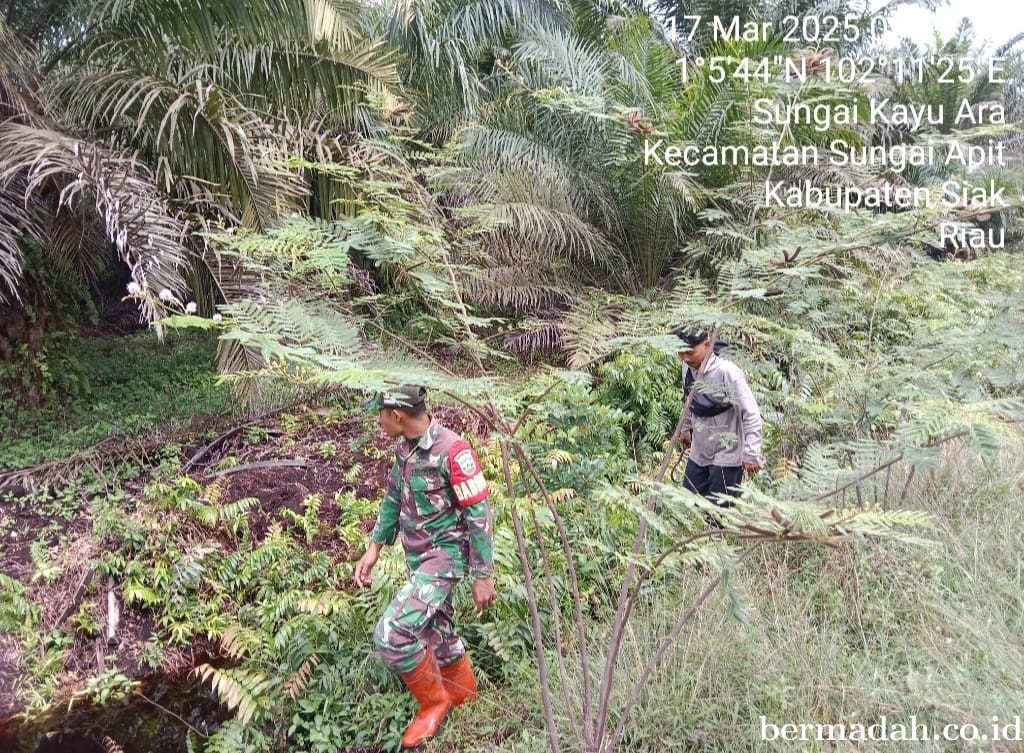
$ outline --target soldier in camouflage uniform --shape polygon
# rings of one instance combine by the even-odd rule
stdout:
[[[491,511],[487,502],[488,488],[474,451],[464,439],[430,419],[426,411],[424,387],[402,387],[378,396],[369,404],[379,410],[380,425],[388,435],[396,438],[396,461],[391,470],[388,487],[367,550],[355,567],[356,585],[368,585],[382,546],[393,544],[400,530],[410,580],[397,594],[376,626],[373,639],[383,659],[400,675],[419,702],[419,710],[403,737],[403,747],[415,747],[434,735],[452,706],[476,699],[476,683],[465,648],[452,623],[452,593],[457,582],[468,574],[473,578],[472,595],[479,613],[494,602]]]

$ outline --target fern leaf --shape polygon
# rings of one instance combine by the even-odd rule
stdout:
[[[284,681],[283,686],[284,689],[292,700],[296,699],[300,693],[304,690],[314,667],[319,663],[319,657],[315,654],[311,654],[305,661],[299,669],[294,672]]]
[[[231,670],[222,670],[204,663],[192,670],[205,681],[209,680],[214,691],[229,710],[237,710],[237,716],[243,724],[248,724],[255,714],[262,699],[262,695],[271,682],[261,673],[237,669]]]

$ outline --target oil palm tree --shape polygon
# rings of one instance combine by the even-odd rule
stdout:
[[[147,163],[107,140],[77,137],[44,100],[36,87],[38,77],[27,52],[0,22],[0,299],[19,299],[22,244],[31,242],[50,254],[53,262],[86,276],[97,268],[111,246],[131,270],[137,285],[144,289],[181,291],[180,272],[187,255],[185,224],[168,209]]]
[[[578,283],[605,284],[630,289],[656,283],[662,269],[659,262],[674,251],[684,215],[700,203],[696,185],[680,172],[648,171],[643,168],[643,142],[664,113],[664,107],[679,84],[674,52],[661,41],[643,14],[606,19],[600,43],[583,34],[571,30],[532,29],[522,32],[492,82],[493,93],[479,104],[475,121],[462,129],[453,143],[452,159],[457,167],[446,175],[456,193],[478,222],[491,255],[488,272],[473,286],[481,301],[521,310],[566,299]]]
[[[371,34],[372,17],[365,5],[347,0],[260,0],[244,3],[205,3],[198,0],[73,0],[40,4],[35,17],[24,9],[32,3],[8,3],[4,17],[21,23],[16,30],[0,19],[0,297],[8,302],[4,316],[18,316],[26,243],[70,276],[94,274],[119,257],[131,272],[130,292],[138,294],[144,319],[154,319],[166,301],[199,300],[200,311],[211,312],[215,302],[244,291],[245,277],[209,264],[202,233],[212,223],[267,228],[282,215],[303,210],[315,190],[320,214],[333,212],[332,179],[289,160],[304,157],[314,161],[336,158],[349,132],[373,128],[376,104],[394,97],[399,80],[389,52]],[[44,302],[35,290],[31,298],[37,306]]]
[[[300,209],[310,189],[309,176],[286,164],[291,156],[330,157],[340,134],[370,127],[372,120],[367,94],[387,96],[397,89],[396,69],[383,46],[368,36],[369,17],[361,4],[339,0],[264,0],[242,3],[101,0],[67,8],[83,15],[64,19],[64,45],[41,48],[37,57],[14,43],[12,30],[5,29],[2,81],[7,116],[0,156],[0,172],[6,192],[49,185],[39,178],[64,150],[103,145],[104,156],[90,157],[97,169],[106,164],[146,178],[168,202],[169,213],[194,222],[219,217],[264,229],[279,215]],[[14,255],[9,232],[5,253],[8,291]],[[159,246],[162,239],[149,232],[143,247]],[[26,182],[24,165],[34,165],[36,179]],[[124,230],[108,217],[112,235]],[[8,220],[16,202],[3,202]]]
[[[283,164],[291,155],[329,156],[332,139],[325,136],[370,128],[366,93],[389,94],[398,86],[395,66],[381,43],[369,37],[369,19],[363,5],[349,0],[262,0],[246,3],[145,0],[130,3],[108,0],[94,7],[88,34],[69,51],[46,78],[46,92],[63,104],[76,125],[88,131],[106,129],[147,156],[156,167],[158,177],[178,198],[210,200],[254,227],[267,227],[277,215],[297,208],[307,187],[298,171]]]

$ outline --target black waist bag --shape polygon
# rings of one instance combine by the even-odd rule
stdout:
[[[714,417],[733,407],[729,400],[721,400],[698,391],[694,396],[690,409],[693,414],[702,418]],[[683,398],[685,402],[693,388],[695,380],[691,369],[687,368],[685,373]]]

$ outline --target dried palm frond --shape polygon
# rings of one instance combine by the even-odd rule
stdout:
[[[26,200],[45,191],[58,190],[58,207],[75,212],[83,205],[94,206],[101,217],[106,235],[130,269],[135,282],[155,301],[160,291],[167,289],[180,296],[183,290],[181,273],[188,254],[186,225],[171,212],[157,190],[148,166],[133,155],[77,139],[55,130],[9,122],[0,125],[0,186],[23,185]],[[145,302],[142,310],[147,319],[155,319],[157,312],[152,302]]]
[[[20,241],[24,236],[41,237],[44,231],[37,214],[29,209],[24,203],[25,189],[24,177],[19,175],[14,177],[5,184],[0,182],[0,302],[10,299],[19,300],[18,282],[21,278],[21,256]]]
[[[532,320],[525,322],[522,329],[508,333],[504,338],[504,346],[511,352],[522,355],[531,354],[547,354],[559,352],[564,347],[565,335],[563,325],[558,321]]]

